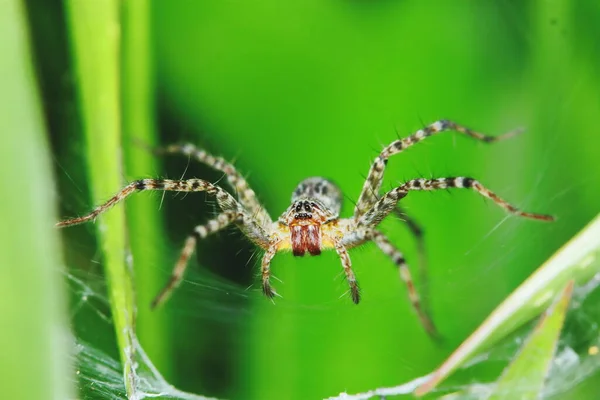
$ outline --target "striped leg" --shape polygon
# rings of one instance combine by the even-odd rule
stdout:
[[[224,212],[205,224],[195,227],[193,234],[188,237],[167,283],[161,290],[152,302],[151,307],[155,308],[165,302],[171,294],[181,282],[188,264],[188,262],[196,247],[197,241],[204,239],[209,235],[223,229],[236,220],[238,214],[234,212]]]
[[[359,286],[354,273],[351,267],[351,261],[347,250],[345,246],[339,240],[334,241],[335,249],[337,253],[341,260],[345,275],[350,288],[350,292],[352,300],[355,304],[358,304],[360,300],[360,291]]]
[[[275,242],[269,246],[267,250],[263,256],[261,264],[262,286],[263,294],[272,299],[277,293],[272,289],[270,282],[271,271],[270,270],[270,265],[273,258],[277,251],[277,246]]]
[[[446,131],[456,131],[483,142],[488,143],[499,141],[513,136],[522,131],[520,130],[512,131],[500,136],[488,136],[477,132],[449,120],[439,120],[419,130],[412,135],[395,141],[383,149],[372,165],[354,210],[354,217],[356,221],[375,204],[379,196],[379,192],[383,178],[385,166],[387,164],[388,158],[423,140],[428,137]]]
[[[187,144],[179,145],[175,144],[162,148],[155,149],[154,152],[158,154],[179,154],[191,157],[225,174],[229,183],[237,192],[240,203],[245,206],[248,211],[263,224],[271,221],[269,214],[260,203],[255,193],[250,187],[245,179],[236,169],[233,165],[221,157],[216,157],[193,145],[194,144]]]
[[[65,227],[79,224],[94,220],[98,216],[107,211],[116,204],[122,201],[135,192],[151,190],[162,191],[189,192],[205,192],[215,197],[221,209],[225,212],[231,212],[236,213],[239,219],[238,226],[251,240],[261,247],[266,248],[269,242],[268,236],[265,228],[248,213],[240,203],[227,192],[219,187],[214,185],[207,181],[199,179],[178,180],[160,179],[144,179],[131,182],[105,203],[95,208],[93,211],[86,215],[62,221],[56,224],[57,227]]]
[[[429,312],[428,277],[428,272],[423,231],[419,224],[415,220],[408,216],[402,208],[397,205],[394,209],[394,213],[402,220],[405,222],[411,233],[415,238],[417,245],[417,250],[419,262],[419,280],[421,287],[421,304],[425,312]]]
[[[475,179],[467,177],[453,177],[449,178],[427,179],[413,179],[388,192],[377,201],[358,221],[358,226],[366,226],[373,227],[380,223],[396,206],[399,200],[406,196],[411,191],[419,191],[424,190],[428,191],[452,188],[466,188],[471,189],[488,198],[510,213],[521,217],[545,221],[554,221],[553,217],[549,215],[531,213],[521,211],[517,208],[504,200],[488,189]]]
[[[421,322],[426,331],[433,337],[437,337],[438,335],[437,331],[431,319],[427,314],[424,308],[422,307],[421,302],[405,260],[401,252],[393,246],[383,234],[377,231],[373,231],[373,235],[372,239],[384,254],[390,257],[397,266],[399,270],[400,277],[407,287],[409,299]]]

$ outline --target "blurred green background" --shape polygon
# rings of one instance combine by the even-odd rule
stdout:
[[[166,279],[188,233],[217,212],[217,206],[203,195],[142,194],[127,202],[128,234],[133,254],[138,311],[137,334],[144,349],[167,380],[182,390],[218,397],[249,399],[312,399],[399,384],[430,372],[531,272],[599,212],[600,140],[596,125],[600,110],[600,4],[594,0],[518,2],[370,1],[135,1],[118,6],[124,23],[114,28],[123,36],[121,76],[122,154],[114,154],[114,165],[123,164],[122,181],[150,177],[198,177],[217,182],[222,175],[182,158],[154,159],[143,146],[188,141],[236,163],[274,219],[286,208],[295,185],[309,175],[332,178],[346,195],[342,216],[350,216],[372,160],[383,146],[438,119],[448,118],[493,136],[523,125],[527,134],[489,146],[452,133],[437,136],[389,160],[384,190],[414,177],[472,176],[524,210],[554,214],[559,220],[551,224],[506,217],[502,210],[471,192],[413,193],[401,202],[405,210],[424,227],[429,277],[426,287],[433,317],[445,340],[436,345],[419,325],[393,263],[370,244],[350,252],[364,298],[358,307],[351,303],[336,254],[299,258],[279,253],[273,261],[274,285],[283,298],[270,302],[261,295],[257,279],[259,254],[234,228],[201,242],[184,283],[162,310],[150,313],[148,304]],[[68,2],[27,0],[28,25],[50,141],[61,217],[80,215],[93,207],[88,176],[90,141],[85,141],[72,38],[77,0]],[[62,231],[69,274],[84,280],[94,293],[104,293],[101,259],[93,224]],[[118,358],[112,326],[91,312],[72,312],[73,331],[94,346]],[[403,223],[392,217],[381,228],[404,253],[418,281],[416,244]],[[502,369],[493,363],[454,383],[492,381]],[[597,378],[569,393],[570,398],[590,398],[600,390]],[[79,304],[81,291],[71,290],[71,304]],[[104,300],[93,306],[108,313]],[[91,27],[86,33],[91,38],[98,33]],[[81,397],[95,397],[84,388]],[[112,193],[95,194],[107,199]]]

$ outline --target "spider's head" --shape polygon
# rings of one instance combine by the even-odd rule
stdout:
[[[338,187],[330,181],[320,177],[312,177],[304,180],[297,186],[292,195],[292,204],[287,210],[285,219],[288,225],[297,224],[322,224],[338,218],[341,207],[342,199],[342,194]]]
[[[295,190],[292,196],[292,204],[279,220],[290,228],[292,250],[294,255],[301,256],[307,251],[312,255],[318,255],[321,251],[321,225],[338,218],[341,205],[341,191],[331,182],[321,177],[313,177],[302,181]]]
[[[304,180],[297,186],[292,195],[292,205],[297,207],[302,202],[304,203],[301,208],[304,207],[306,212],[310,212],[306,206],[307,202],[314,209],[316,204],[321,210],[326,211],[335,218],[338,218],[342,203],[342,194],[339,188],[333,182],[321,177],[312,177]],[[299,213],[302,211],[299,209]]]

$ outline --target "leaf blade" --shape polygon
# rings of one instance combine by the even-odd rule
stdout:
[[[519,398],[525,400],[534,400],[539,398],[548,372],[554,356],[573,290],[573,281],[569,281],[562,292],[542,317],[527,340],[511,363],[505,369],[502,375],[498,380],[494,389],[488,400],[499,400],[507,398]]]
[[[66,300],[63,295],[62,264],[57,231],[53,227],[56,217],[55,200],[46,132],[42,111],[42,104],[37,88],[26,22],[26,8],[21,0],[4,1],[0,18],[0,88],[0,159],[3,164],[0,170],[0,181],[5,183],[0,210],[0,291],[2,297],[0,304],[0,341],[0,376],[3,398],[52,399],[74,398],[74,392],[68,346],[69,330]]]
[[[514,330],[541,312],[561,289],[572,279],[578,284],[584,283],[591,279],[595,274],[600,273],[600,214],[586,227],[560,249],[502,302],[470,336],[452,353],[440,367],[431,374],[430,378],[416,389],[415,394],[421,396],[428,393],[471,357]]]
[[[92,1],[70,0],[67,4],[72,56],[78,81],[78,92],[80,111],[84,128],[86,158],[88,162],[88,178],[93,203],[99,204],[122,188],[121,131],[120,50],[120,3],[115,0],[104,0]],[[134,328],[135,315],[134,298],[126,247],[127,239],[124,208],[118,205],[109,212],[99,217],[96,222],[99,244],[102,252],[111,310],[124,376],[126,390],[129,398],[135,398],[136,378],[133,357],[135,351]]]

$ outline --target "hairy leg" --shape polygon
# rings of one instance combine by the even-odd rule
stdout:
[[[421,303],[422,307],[427,314],[429,311],[429,296],[428,292],[429,282],[425,246],[423,230],[419,224],[414,219],[407,215],[403,209],[397,205],[393,211],[407,226],[414,237],[417,245],[419,278],[421,289]]]
[[[136,192],[152,190],[159,191],[192,192],[205,192],[215,197],[221,209],[225,212],[229,212],[236,213],[239,219],[237,224],[244,234],[249,237],[252,241],[261,247],[265,248],[269,245],[269,240],[267,232],[269,228],[258,222],[253,216],[248,213],[240,203],[227,192],[221,188],[207,181],[199,179],[178,180],[160,179],[144,179],[131,182],[105,203],[95,208],[93,211],[86,215],[62,221],[56,224],[57,227],[65,227],[79,224],[94,220],[98,216]]]
[[[495,142],[511,137],[520,132],[520,130],[513,131],[500,136],[490,136],[479,133],[449,120],[439,120],[417,131],[412,135],[395,141],[383,149],[372,165],[354,210],[354,217],[356,221],[374,205],[379,197],[379,192],[383,179],[384,171],[388,158],[425,139],[426,138],[445,131],[456,131],[475,139],[487,143]]]
[[[158,154],[179,154],[194,158],[198,161],[203,163],[216,170],[224,173],[229,183],[235,190],[238,196],[240,202],[262,225],[272,221],[266,209],[260,203],[255,193],[250,187],[245,179],[236,169],[233,165],[221,157],[217,157],[210,154],[204,150],[197,147],[192,144],[187,143],[182,145],[175,144],[153,150]]]
[[[270,265],[273,258],[277,251],[277,243],[272,243],[267,249],[262,259],[261,266],[262,286],[263,294],[272,299],[277,293],[272,289],[270,282],[270,278],[271,274]]]
[[[449,178],[427,179],[413,179],[386,193],[359,219],[357,226],[374,227],[380,223],[396,206],[399,200],[406,196],[411,191],[426,191],[441,190],[451,188],[464,188],[473,190],[481,195],[490,199],[499,206],[514,215],[527,218],[545,221],[551,221],[555,218],[549,215],[524,212],[507,202],[485,187],[475,179],[467,177],[451,177]]]
[[[154,308],[164,303],[180,283],[182,280],[190,258],[196,247],[197,241],[204,239],[209,235],[223,229],[236,220],[237,216],[236,212],[224,212],[205,224],[195,227],[193,233],[188,237],[166,285],[161,290],[152,302],[151,307]]]
[[[336,251],[341,260],[346,279],[350,288],[350,292],[352,300],[355,304],[358,304],[360,300],[360,291],[359,286],[354,273],[351,267],[351,260],[347,250],[340,240],[335,240],[334,243]]]
[[[421,302],[404,257],[400,251],[392,245],[388,239],[381,233],[377,231],[373,231],[372,235],[372,239],[383,253],[391,258],[398,268],[401,280],[404,282],[407,288],[409,300],[413,308],[416,312],[419,318],[421,323],[430,336],[437,338],[438,334],[434,324],[422,306]]]

